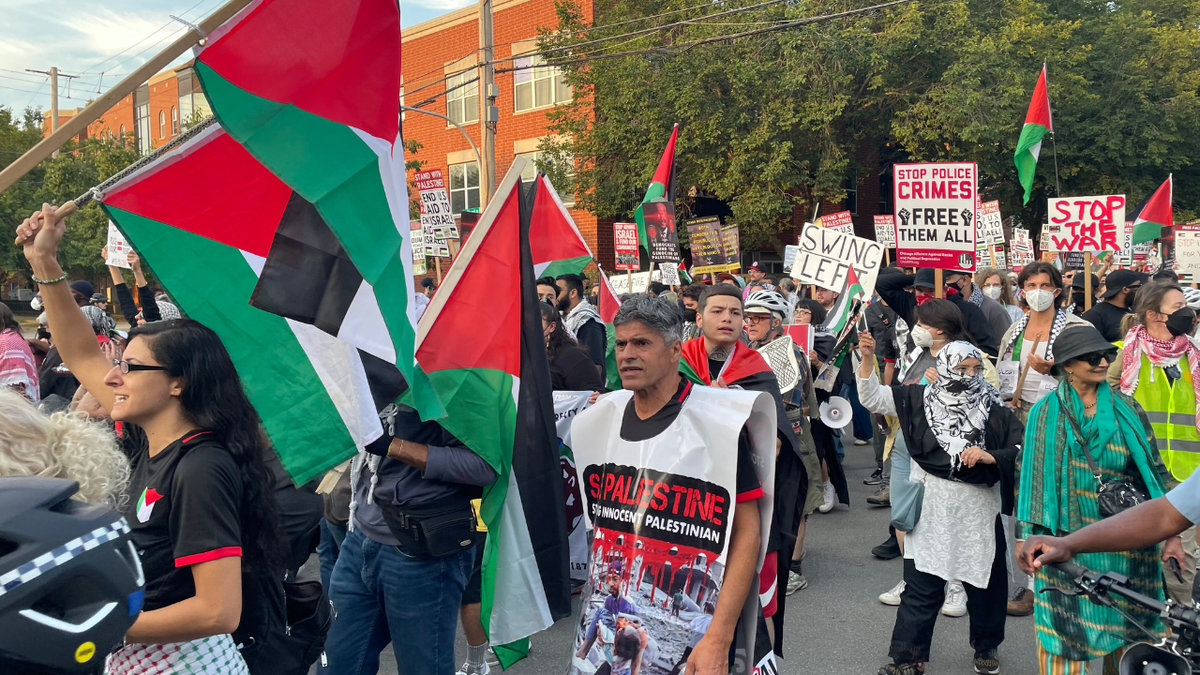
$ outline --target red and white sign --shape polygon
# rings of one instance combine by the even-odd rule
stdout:
[[[982,204],[979,211],[977,226],[977,238],[980,243],[991,244],[1004,244],[1003,223],[998,201],[989,201]]]
[[[637,223],[614,223],[614,241],[616,260],[615,269],[635,271],[641,270],[639,265]]]
[[[854,226],[851,211],[845,211],[823,216],[819,219],[819,225],[827,229],[831,229],[836,230],[845,234],[855,235]]]
[[[975,234],[977,167],[976,163],[928,163],[924,164],[898,164],[894,166],[894,200],[896,219],[897,265],[974,271],[976,266]]]
[[[895,247],[896,243],[895,224],[895,218],[891,215],[875,215],[874,219],[875,233],[876,241],[886,247],[891,248]]]
[[[1176,224],[1174,229],[1175,243],[1175,270],[1182,275],[1194,276],[1200,274],[1200,222]]]
[[[811,325],[807,324],[793,324],[784,326],[785,333],[790,336],[794,343],[800,347],[806,355],[813,350],[814,336]]]
[[[442,173],[439,168],[428,171],[415,172],[414,177],[420,196],[420,218],[427,254],[437,257],[451,257],[449,239],[458,238],[458,232],[447,193]]]
[[[1084,252],[1110,251],[1120,253],[1132,249],[1132,231],[1126,237],[1125,228],[1126,199],[1124,195],[1102,195],[1048,199],[1048,216],[1049,250],[1061,252],[1079,251]]]

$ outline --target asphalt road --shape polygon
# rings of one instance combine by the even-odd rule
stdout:
[[[881,561],[870,555],[870,548],[886,539],[889,510],[867,506],[864,499],[874,490],[861,482],[875,469],[871,447],[850,446],[844,463],[850,484],[852,507],[840,506],[828,514],[814,514],[810,519],[804,568],[810,587],[787,598],[786,658],[780,662],[781,672],[788,675],[873,675],[888,660],[886,655],[896,610],[878,603],[877,596],[895,585],[902,576],[901,560]],[[971,674],[973,651],[968,644],[969,618],[938,617],[927,675]],[[572,622],[564,619],[546,631],[533,637],[531,656],[507,671],[515,675],[559,675],[565,673],[572,642]],[[1037,675],[1033,616],[1007,619],[1007,638],[999,651],[1004,675]],[[380,672],[387,675],[397,674],[394,655],[389,649],[383,654]],[[466,645],[460,633],[458,641],[459,662],[465,658]]]

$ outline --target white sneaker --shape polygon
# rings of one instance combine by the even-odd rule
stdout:
[[[837,502],[837,497],[835,489],[831,482],[827,481],[824,484],[824,502],[818,507],[818,511],[822,513],[828,513],[834,508]]]
[[[898,606],[901,602],[901,595],[904,590],[906,585],[904,581],[902,581],[890,590],[885,592],[878,596],[879,601],[883,604],[890,606]]]
[[[786,594],[789,596],[808,587],[808,583],[804,575],[789,571],[788,581]]]
[[[940,612],[945,616],[954,617],[961,617],[967,613],[966,598],[965,591],[960,581],[952,581],[947,583],[945,600]]]
[[[469,662],[465,662],[457,672],[456,675],[489,675],[490,671],[490,666],[485,662],[480,669],[480,667],[473,667]]]

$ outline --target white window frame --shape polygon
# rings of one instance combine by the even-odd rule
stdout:
[[[536,163],[547,153],[540,151],[532,151],[530,152],[520,153],[516,156],[525,158],[529,161],[521,175],[522,181],[527,183],[532,181],[536,176],[539,170]],[[563,192],[564,186],[555,185],[555,190],[559,192],[559,196],[564,206],[573,207],[575,203],[574,176],[575,178],[574,162],[574,158],[571,156],[571,163],[572,167],[569,174],[572,180],[571,190]]]
[[[452,213],[457,216],[467,208],[479,208],[481,191],[481,177],[477,160],[463,163],[451,164],[448,168],[448,195],[450,199]],[[476,183],[474,187],[474,203],[472,204],[471,197],[472,187],[469,183],[470,172],[469,167],[475,167]],[[456,174],[461,174],[464,187],[454,188]],[[456,195],[461,195],[461,208],[456,207],[455,200]]]
[[[178,134],[180,130],[179,123],[179,115],[177,106],[172,106],[171,111],[172,133],[173,135]]]
[[[166,135],[166,115],[164,110],[160,110],[158,118],[159,128],[159,140],[165,139]]]
[[[466,86],[458,86],[467,81],[473,79],[477,76],[474,69],[446,78],[446,116],[460,125],[465,125],[478,123],[479,113],[479,84],[477,80]]]
[[[514,62],[514,67],[531,66],[535,67],[514,71],[514,112],[520,113],[554,106],[571,100],[571,96],[565,96],[560,99],[558,95],[560,86],[567,88],[568,92],[573,92],[570,86],[562,83],[563,73],[557,66],[542,66],[544,59],[541,55],[532,54],[517,57]],[[549,81],[549,92],[550,100],[538,102],[537,97],[537,84],[542,81]],[[530,107],[520,107],[520,93],[523,88],[528,88]]]

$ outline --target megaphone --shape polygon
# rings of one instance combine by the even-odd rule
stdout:
[[[832,429],[839,429],[848,425],[852,420],[852,410],[850,402],[843,397],[833,396],[827,402],[821,403],[819,409],[821,421],[828,427]]]
[[[1191,675],[1192,669],[1186,659],[1171,651],[1146,643],[1137,643],[1130,646],[1120,660],[1119,669],[1120,675]]]

